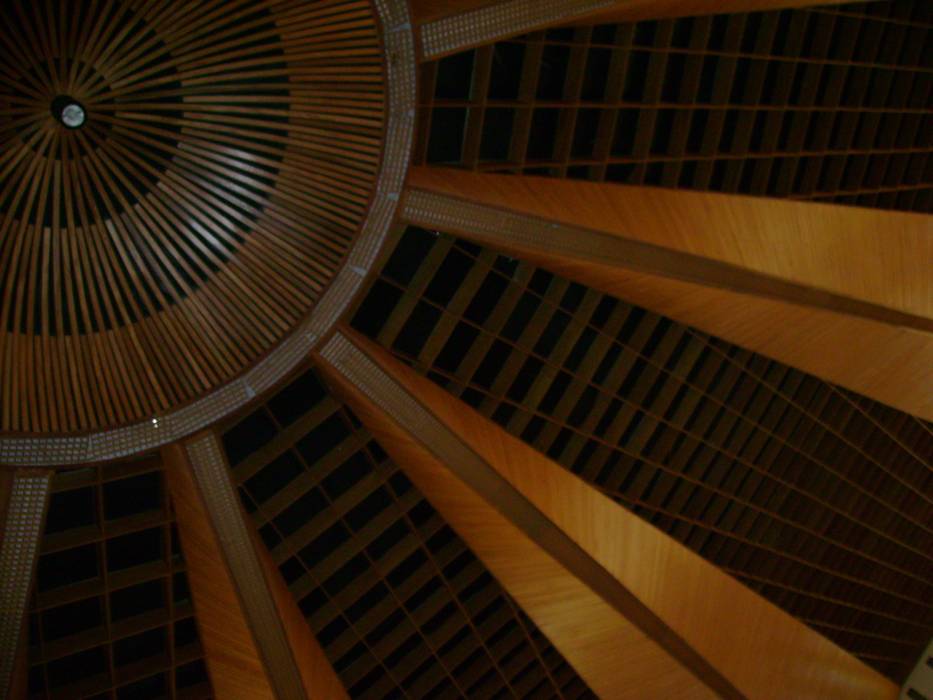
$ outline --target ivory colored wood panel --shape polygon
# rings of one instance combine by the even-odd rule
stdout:
[[[451,397],[445,391],[404,366],[372,343],[354,337],[353,343],[363,350],[367,359],[392,380],[385,385],[409,395],[508,484],[589,555],[744,695],[751,698],[894,698],[898,689],[888,680],[659,531],[605,497],[585,483]],[[445,472],[434,456],[446,446],[426,444],[436,433],[430,429],[407,435],[397,422],[341,379],[340,385],[362,412],[361,419],[375,422],[387,450],[402,449],[424,483],[420,485],[429,499],[438,498],[437,508],[457,512],[463,496],[478,510],[478,496],[460,484],[456,495],[451,492],[460,480]],[[489,514],[475,511],[450,522],[465,529],[484,550],[493,552],[505,542],[500,528],[483,519]],[[325,349],[324,353],[338,368],[354,364]],[[512,561],[502,553],[500,557],[520,570],[525,560]],[[612,667],[625,666],[625,654],[618,654]],[[367,370],[351,370],[351,376],[366,376]],[[373,397],[372,381],[364,389]]]
[[[329,383],[346,400],[382,446],[487,567],[600,698],[635,698],[657,697],[712,698],[717,696],[669,654],[546,552],[539,543],[527,536],[506,515],[501,513],[458,478],[409,433],[324,360],[320,365]]]
[[[188,569],[188,575],[200,636],[213,689],[218,698],[244,699],[275,698],[254,638],[205,504],[193,476],[185,449],[181,444],[173,444],[162,449],[167,480],[175,508],[178,529]]]
[[[933,253],[933,216],[829,204],[799,202],[769,198],[612,184],[542,177],[487,174],[451,169],[420,167],[411,171],[408,186],[442,193],[476,203],[606,234],[614,238],[648,243],[670,251],[728,264],[773,278],[915,315],[927,321],[933,318],[933,274],[929,271]],[[703,274],[697,259],[683,258],[681,274],[697,276]]]
[[[933,420],[933,334],[929,333],[933,277],[923,262],[933,259],[931,217],[837,206],[515,176],[492,176],[426,168],[413,170],[404,216],[414,224],[451,231],[533,262],[561,274],[919,416]]]

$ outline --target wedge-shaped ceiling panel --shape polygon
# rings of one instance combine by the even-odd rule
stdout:
[[[411,228],[399,236],[354,318],[353,325],[475,408],[886,674],[901,680],[933,631],[931,510],[933,431],[928,424],[747,351],[525,264],[442,234]]]
[[[259,408],[227,427],[223,441],[243,503],[318,639],[352,697],[550,697],[575,698],[594,697],[580,678],[386,454],[347,408],[329,394],[314,371],[308,370],[265,401]]]
[[[453,164],[469,168],[827,201],[918,211],[933,210],[933,118],[929,109],[931,88],[929,34],[933,13],[930,2],[897,1],[546,30],[451,56],[423,65],[420,101],[421,131],[415,160],[420,163]]]
[[[213,696],[203,658],[183,560],[160,462],[155,457],[54,473],[45,534],[42,542],[29,623],[29,696],[54,700],[77,700],[85,698],[140,700],[168,697],[196,700]]]

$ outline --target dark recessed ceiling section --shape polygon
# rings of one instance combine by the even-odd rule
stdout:
[[[386,454],[350,411],[326,391],[314,370],[307,370],[249,414],[226,426],[224,443],[243,502],[315,634],[352,697],[377,698],[475,697],[479,698],[530,697],[593,698],[580,678]]]
[[[474,169],[784,197],[926,212],[933,210],[933,118],[930,113],[932,60],[929,34],[933,19],[932,3],[899,0],[837,6],[540,31],[423,65],[420,100],[421,131],[415,158],[417,163],[452,164]]]
[[[168,697],[195,700],[212,697],[199,639],[181,553],[159,461],[152,457],[61,472],[54,475],[46,531],[42,541],[35,592],[31,605],[29,631],[29,697],[56,700],[78,700],[82,698],[115,698],[119,700],[144,700]]]
[[[353,325],[472,406],[882,672],[901,681],[933,633],[931,494],[933,490],[933,428],[924,422],[648,312],[478,246],[413,227],[395,234],[373,283],[356,312]]]

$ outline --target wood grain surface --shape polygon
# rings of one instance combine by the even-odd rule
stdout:
[[[233,379],[270,351],[310,310],[337,271],[368,210],[382,153],[386,103],[381,43],[373,6],[363,0],[244,0],[177,3],[169,1],[100,3],[14,0],[0,9],[0,182],[0,432],[57,433],[92,430],[127,424],[180,407]],[[69,130],[52,115],[51,102],[64,94],[82,105],[88,118],[82,127]]]
[[[714,567],[682,545],[596,491],[589,485],[459,402],[430,381],[414,373],[371,342],[353,336],[352,344],[392,382],[367,382],[355,388],[340,371],[341,362],[328,372],[390,453],[397,457],[425,494],[487,563],[549,636],[558,632],[538,619],[547,613],[588,630],[587,608],[549,608],[551,587],[557,579],[545,578],[512,540],[502,534],[517,525],[518,509],[502,510],[502,499],[497,499],[498,510],[438,458],[446,447],[430,443],[439,432],[425,428],[414,435],[401,426],[404,421],[378,408],[380,385],[406,393],[502,479],[506,488],[523,498],[587,554],[747,698],[894,698],[898,688],[872,669]],[[584,650],[578,637],[550,637],[574,665],[600,650],[598,645]],[[594,668],[611,668],[620,674],[629,656],[618,649],[605,654]],[[579,583],[582,571],[572,571]],[[532,541],[539,548],[547,544]]]
[[[184,446],[177,442],[162,449],[166,477],[175,510],[179,535],[187,566],[187,570],[199,633],[213,690],[218,698],[276,698],[244,609],[202,496],[193,476]]]
[[[933,418],[933,281],[928,261],[933,259],[933,218],[926,215],[728,195],[621,186],[532,177],[501,176],[417,168],[410,177],[411,190],[436,193],[452,199],[448,207],[427,206],[414,216],[408,206],[405,214],[417,224],[437,226],[548,268],[556,273],[654,311],[926,419]],[[489,221],[506,214],[517,216],[523,237],[505,235],[503,227],[475,225],[483,209]],[[554,246],[553,223],[570,230],[571,245]]]

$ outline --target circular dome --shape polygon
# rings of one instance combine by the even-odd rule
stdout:
[[[341,266],[368,212],[382,158],[386,104],[385,74],[378,22],[371,4],[345,0],[207,0],[197,3],[71,0],[11,0],[0,11],[0,218],[0,431],[49,434],[100,430],[149,419],[196,400],[243,373],[277,346],[311,310]]]

